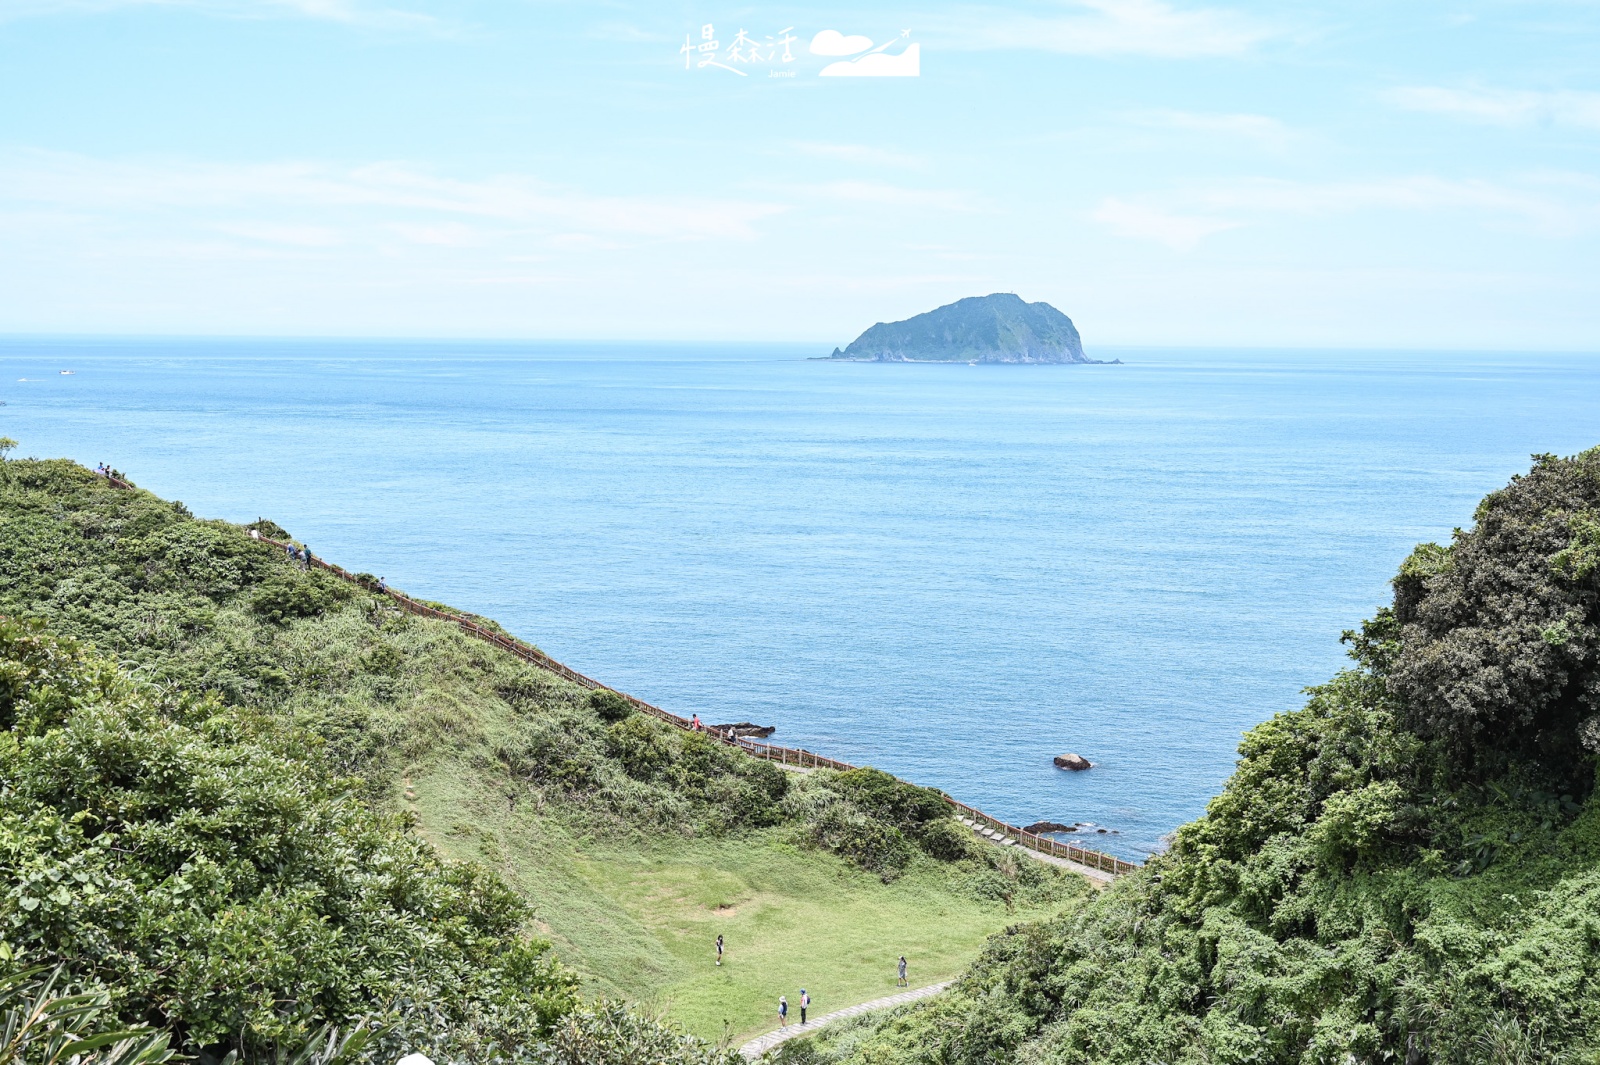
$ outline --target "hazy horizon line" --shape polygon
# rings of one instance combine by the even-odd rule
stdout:
[[[752,338],[588,337],[477,335],[422,335],[334,333],[242,333],[0,332],[0,344],[52,342],[112,342],[116,341],[198,343],[348,343],[531,345],[655,345],[681,347],[701,345],[721,348],[756,346],[831,349],[844,346],[836,340]],[[1517,348],[1500,345],[1472,346],[1423,345],[1377,342],[1312,344],[1297,342],[1211,342],[1188,344],[1126,342],[1097,344],[1084,348],[1087,354],[1128,351],[1239,352],[1381,352],[1433,354],[1600,355],[1600,343],[1590,347],[1553,347]],[[969,360],[917,360],[916,365]],[[1014,365],[1084,365],[1049,363],[1045,364],[1018,363]]]

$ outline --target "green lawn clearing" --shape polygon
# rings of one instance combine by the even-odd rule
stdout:
[[[664,838],[620,841],[575,834],[557,818],[526,805],[513,811],[503,797],[469,791],[473,775],[443,763],[415,777],[415,804],[426,832],[444,851],[490,863],[535,903],[544,929],[564,960],[584,974],[588,988],[651,1007],[702,1037],[740,1041],[776,1025],[777,997],[786,994],[795,1020],[802,986],[812,997],[813,1016],[895,992],[897,957],[907,955],[913,987],[955,977],[977,954],[984,939],[1010,924],[1057,910],[1063,898],[1088,889],[1076,875],[1062,874],[1056,900],[1007,905],[980,897],[959,871],[923,858],[890,884],[836,856],[792,842],[782,827],[733,839]],[[716,967],[713,941],[720,932],[726,944],[725,964]]]

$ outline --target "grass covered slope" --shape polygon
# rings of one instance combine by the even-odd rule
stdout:
[[[893,977],[893,958],[908,952],[920,978],[954,975],[986,937],[1020,915],[1038,915],[1082,889],[1075,876],[973,843],[936,796],[874,772],[794,774],[637,714],[612,696],[583,690],[440,622],[400,613],[389,600],[317,570],[306,572],[235,525],[196,519],[181,506],[139,491],[119,491],[71,462],[0,462],[0,615],[43,619],[56,632],[87,641],[153,690],[210,697],[221,709],[294,737],[303,758],[372,810],[405,815],[440,853],[492,869],[530,908],[532,927],[593,991],[656,1004],[709,1037],[765,1025],[777,995],[806,986],[821,1006],[872,997]],[[729,964],[711,966],[710,941],[719,931],[729,938]]]
[[[1447,546],[1423,545],[1400,567],[1393,604],[1348,639],[1356,665],[1313,692],[1305,708],[1276,717],[1246,735],[1236,772],[1203,818],[1181,829],[1169,854],[1054,920],[1018,927],[995,939],[953,992],[928,1004],[784,1048],[786,1061],[978,1063],[1319,1062],[1473,1063],[1600,1061],[1600,803],[1594,789],[1600,730],[1600,460],[1599,449],[1568,459],[1538,456],[1530,473],[1483,500],[1474,525]]]
[[[919,984],[954,977],[977,956],[987,938],[1011,921],[1048,915],[1079,890],[1073,878],[1031,879],[1047,868],[1022,856],[998,854],[1011,872],[989,871],[990,881],[922,856],[887,885],[880,875],[798,839],[792,826],[698,840],[613,838],[571,821],[509,812],[496,796],[464,789],[462,776],[444,767],[418,780],[416,804],[425,825],[442,826],[446,851],[487,863],[539,905],[540,933],[552,939],[560,957],[590,976],[592,988],[644,1002],[706,1038],[745,1037],[775,1025],[776,996],[808,988],[819,1011],[894,993],[896,957],[906,953]],[[724,966],[715,967],[712,943],[720,932],[728,945]],[[1004,890],[1015,891],[1014,906],[1005,906]]]

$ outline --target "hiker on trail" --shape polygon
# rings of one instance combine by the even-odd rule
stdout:
[[[715,942],[716,958],[716,965],[721,966],[723,960],[724,946],[724,942],[723,935],[719,933],[716,938]]]
[[[378,582],[378,590],[382,593],[387,593],[388,589],[384,578],[379,577]]]
[[[695,713],[692,718],[692,727],[694,731],[701,731],[703,727],[697,713]]]
[[[898,986],[907,986],[907,959],[902,954],[898,961]]]
[[[807,1012],[810,1002],[810,997],[803,987],[800,993],[800,1022],[803,1027],[807,1022]]]
[[[307,545],[302,548],[302,564],[304,569],[308,571],[311,567],[312,559],[312,555]]]
[[[778,1013],[780,1021],[780,1027],[786,1027],[787,1020],[788,1006],[785,996],[780,996],[779,1003]]]

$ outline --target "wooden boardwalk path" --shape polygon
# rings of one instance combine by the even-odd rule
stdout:
[[[1023,847],[1020,852],[1041,861],[1071,870],[1089,879],[1098,887],[1103,887],[1113,881],[1118,874],[1052,853]],[[997,830],[986,826],[981,822],[959,815],[956,820],[969,828],[977,835],[1003,847],[1016,847],[1016,841]]]
[[[823,1015],[803,1025],[797,1023],[776,1029],[754,1039],[740,1047],[740,1054],[748,1060],[754,1061],[778,1045],[791,1039],[810,1034],[831,1022],[882,1009],[894,1007],[934,995],[950,986],[955,981],[945,981],[859,1004]]]

